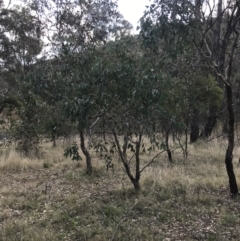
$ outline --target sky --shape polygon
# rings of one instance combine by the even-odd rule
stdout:
[[[134,31],[135,33],[137,28],[139,19],[143,16],[143,13],[145,9],[145,6],[149,5],[150,0],[118,0],[118,2],[119,10],[126,20],[130,22],[133,25]]]
[[[127,20],[133,25],[134,31],[136,31],[136,27],[137,29],[139,19],[143,16],[143,14],[146,5],[149,5],[150,0],[118,0],[118,2],[119,10],[126,20]],[[19,1],[15,0],[11,0],[12,5],[13,4],[15,4]],[[5,5],[9,5],[8,4],[10,0],[4,0]]]
[[[146,8],[147,5],[150,5],[151,1],[152,0],[118,0],[118,2],[119,10],[126,20],[128,20],[133,26],[133,31],[137,33],[136,28],[137,28],[139,19],[143,16],[143,13]],[[13,4],[15,4],[19,1],[17,0],[4,0],[5,5],[6,5],[10,2],[9,1]],[[213,0],[208,1],[211,3]]]

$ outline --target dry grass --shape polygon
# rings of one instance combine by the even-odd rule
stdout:
[[[229,199],[228,181],[224,164],[225,142],[215,140],[207,143],[201,142],[189,146],[189,160],[184,160],[179,150],[174,153],[174,164],[170,164],[164,154],[142,173],[141,181],[142,189],[140,193],[135,193],[116,156],[114,172],[106,172],[103,160],[95,155],[93,159],[94,172],[91,177],[86,176],[84,161],[77,163],[63,158],[63,150],[61,146],[54,148],[45,144],[42,149],[44,154],[39,159],[32,159],[23,158],[13,150],[9,149],[1,151],[0,168],[1,183],[0,188],[0,241],[23,240],[27,241],[58,240],[122,240],[179,240],[239,240],[240,235],[239,226],[240,222],[239,201]],[[238,181],[240,184],[240,173],[237,166],[240,153],[240,147],[235,147],[234,164]],[[147,163],[151,156],[145,155],[142,162]]]
[[[12,149],[6,149],[1,151],[0,164],[0,169],[2,172],[6,172],[17,173],[29,170],[35,168],[37,168],[39,165],[37,160],[26,158],[22,158],[19,153]]]

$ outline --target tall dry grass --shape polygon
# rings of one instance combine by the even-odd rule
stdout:
[[[176,150],[173,154],[174,163],[169,163],[166,154],[162,154],[153,164],[142,172],[140,183],[142,187],[141,192],[136,194],[117,155],[113,155],[114,171],[106,171],[104,159],[92,151],[94,172],[90,178],[85,173],[85,161],[77,163],[63,157],[64,145],[59,145],[55,148],[45,142],[41,148],[41,153],[38,157],[26,158],[18,154],[13,148],[1,150],[0,165],[0,175],[2,181],[0,187],[0,240],[8,241],[17,240],[109,240],[187,240],[238,240],[240,218],[238,213],[239,207],[237,202],[231,202],[229,198],[228,183],[224,160],[226,145],[226,140],[214,140],[210,142],[200,141],[193,145],[189,145],[189,154],[188,159],[184,158],[180,149]],[[236,146],[234,153],[234,165],[238,183],[240,183],[240,175],[238,165],[240,147]],[[145,154],[141,155],[143,167],[155,153]],[[232,226],[234,231],[229,232],[228,224]]]

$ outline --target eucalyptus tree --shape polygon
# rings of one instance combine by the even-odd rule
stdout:
[[[96,49],[104,45],[110,39],[118,38],[122,35],[127,34],[131,27],[129,23],[123,19],[122,15],[117,10],[117,5],[115,1],[92,1],[88,0],[84,1],[42,1],[28,1],[29,5],[35,13],[48,22],[46,26],[46,36],[49,47],[49,52],[39,60],[35,66],[29,79],[32,84],[34,91],[45,99],[50,106],[61,106],[69,120],[77,124],[82,151],[86,157],[87,171],[88,175],[92,173],[91,155],[86,146],[86,131],[95,120],[98,115],[100,110],[96,104],[100,90],[99,87],[101,84],[98,79],[92,76],[92,65],[94,61]]]
[[[225,162],[227,171],[229,178],[230,192],[234,198],[238,193],[238,188],[234,172],[232,161],[233,157],[234,141],[234,127],[235,121],[233,105],[233,88],[234,84],[235,74],[233,70],[237,55],[236,55],[239,42],[240,13],[240,6],[239,1],[228,1],[223,8],[223,2],[219,1],[217,8],[217,15],[215,19],[212,11],[216,10],[216,6],[214,4],[211,8],[209,4],[210,12],[207,23],[207,25],[202,32],[202,39],[201,43],[203,43],[202,53],[207,60],[209,61],[209,65],[214,69],[217,75],[224,86],[226,94],[226,102],[228,113],[228,130],[228,146],[226,151]],[[209,41],[216,28],[217,32],[217,37],[216,41],[212,42]],[[197,42],[197,43],[199,47],[199,43]]]
[[[226,94],[226,102],[228,113],[229,122],[228,145],[226,153],[225,160],[227,171],[229,177],[230,191],[233,196],[237,196],[238,190],[232,163],[234,143],[234,118],[232,92],[234,76],[233,69],[236,56],[236,51],[239,41],[239,20],[240,12],[239,1],[228,1],[223,8],[223,2],[219,1],[217,6],[208,0],[202,9],[200,5],[200,12],[201,18],[199,22],[199,7],[194,6],[194,2],[189,0],[185,1],[171,0],[155,0],[146,13],[143,19],[142,30],[142,35],[146,41],[144,42],[155,41],[159,38],[164,40],[165,46],[174,43],[176,47],[170,48],[170,53],[176,50],[183,50],[183,45],[190,42],[194,43],[198,51],[199,57],[202,57],[211,69],[209,73],[215,72],[215,74],[221,82],[220,86],[224,86]],[[198,18],[196,18],[196,10],[198,13]],[[204,8],[209,11],[203,12]],[[214,15],[216,11],[218,15]]]
[[[144,48],[151,52],[151,56],[159,65],[158,69],[166,73],[176,81],[176,86],[181,83],[178,90],[182,90],[179,101],[182,99],[182,116],[181,120],[183,129],[186,138],[185,145],[187,145],[188,128],[191,128],[190,139],[191,143],[197,140],[200,132],[199,125],[199,117],[205,115],[206,108],[202,108],[202,106],[208,106],[215,90],[219,104],[213,106],[218,109],[221,101],[221,90],[216,86],[212,86],[211,72],[209,72],[209,67],[205,64],[199,51],[196,51],[193,39],[196,35],[200,26],[199,15],[199,4],[189,1],[164,1],[156,1],[146,10],[145,14],[141,20],[141,27],[140,38],[142,39]],[[208,82],[204,80],[210,80],[209,84],[211,88],[206,87]],[[205,95],[205,98],[200,97]]]
[[[106,1],[102,2],[96,1],[81,1],[75,7],[80,11],[72,11],[72,8],[60,8],[59,15],[57,20],[58,28],[58,33],[53,37],[62,43],[62,56],[66,60],[62,59],[69,68],[71,75],[67,85],[71,86],[68,98],[66,110],[72,120],[77,121],[82,151],[86,157],[87,169],[87,173],[91,174],[92,170],[91,157],[89,152],[86,147],[84,131],[89,128],[96,115],[97,117],[101,110],[97,105],[98,98],[101,90],[98,78],[93,78],[91,72],[95,49],[100,47],[106,43],[111,38],[115,38],[119,36],[130,29],[130,26],[117,11],[117,4],[112,1]]]
[[[119,155],[129,178],[136,189],[140,189],[140,177],[145,168],[157,160],[161,153],[166,151],[170,161],[173,161],[172,155],[172,151],[176,146],[169,146],[169,135],[171,130],[179,128],[186,123],[186,118],[190,119],[189,109],[200,108],[203,112],[204,106],[208,104],[214,100],[217,104],[222,96],[221,89],[217,88],[216,83],[214,78],[210,76],[200,76],[192,74],[187,70],[181,75],[182,71],[188,64],[183,65],[185,57],[178,57],[177,63],[168,66],[168,71],[163,67],[167,66],[165,58],[159,59],[159,55],[151,49],[142,47],[141,39],[134,37],[126,37],[117,41],[111,42],[99,49],[98,58],[94,67],[95,74],[101,81],[103,90],[99,101],[106,124],[107,133],[111,134],[114,138],[114,142],[113,146]],[[142,161],[146,152],[155,153],[154,155],[146,158],[149,161]],[[164,134],[165,140],[158,134],[161,130]],[[195,93],[197,89],[200,93]]]
[[[110,39],[113,39],[122,35],[128,34],[131,26],[118,11],[117,1],[113,0],[97,1],[99,0],[82,0],[78,1],[70,0],[37,0],[39,1],[31,0],[22,0],[31,8],[33,13],[38,16],[42,23],[41,31],[45,34],[45,41],[49,49],[52,49],[46,54],[54,56],[61,51],[63,44],[71,45],[71,52],[78,53],[82,52],[87,46],[91,46],[91,47],[104,44]]]
[[[21,95],[21,91],[24,76],[26,75],[30,67],[37,59],[37,55],[41,53],[42,47],[40,24],[39,19],[33,15],[28,7],[21,7],[13,6],[4,7],[3,2],[1,2],[0,7],[0,52],[1,92],[1,105],[0,112],[6,107],[10,107],[9,110],[16,108],[23,113],[22,110],[27,107],[23,105],[26,95]]]
[[[98,49],[98,53],[93,71],[101,83],[101,94],[98,102],[101,107],[102,115],[106,124],[105,131],[113,137],[112,147],[111,151],[115,150],[118,154],[128,176],[133,185],[136,190],[140,190],[140,178],[143,171],[155,161],[156,161],[160,154],[166,151],[166,146],[156,134],[156,125],[159,113],[159,107],[168,101],[165,95],[169,93],[165,91],[167,87],[166,78],[155,70],[154,61],[149,62],[141,48],[139,39],[132,36],[128,36],[115,41],[113,41]],[[155,148],[154,156],[150,156],[146,153],[151,152]],[[148,160],[142,161],[146,158]]]
[[[1,42],[1,70],[7,70],[14,73],[26,72],[31,64],[36,60],[37,55],[41,52],[42,48],[40,25],[39,19],[31,14],[30,9],[23,7],[19,9],[17,7],[13,8],[7,9],[2,8],[0,13],[1,35],[0,34]]]
[[[42,48],[40,36],[41,32],[38,32],[39,24],[40,24],[37,18],[32,15],[31,14],[28,8],[5,8],[2,2],[0,8],[0,59],[1,83],[5,86],[3,88],[10,91],[5,91],[10,95],[15,86],[18,84],[19,77],[25,73],[28,69],[31,64],[36,60],[36,56],[40,53]]]

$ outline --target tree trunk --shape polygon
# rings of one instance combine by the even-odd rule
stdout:
[[[87,174],[90,175],[92,174],[92,167],[91,156],[89,152],[85,146],[85,143],[84,132],[82,128],[79,129],[80,139],[80,143],[81,149],[86,158],[86,164]]]
[[[165,139],[166,143],[166,149],[168,156],[169,161],[172,163],[172,155],[171,151],[169,147],[169,135],[170,131],[169,128],[166,132],[166,141]]]
[[[201,13],[202,1],[200,0],[195,0],[195,14],[196,20],[200,21],[201,17]]]
[[[0,114],[1,114],[5,106],[6,105],[2,105],[0,108]]]
[[[135,183],[133,183],[135,190],[139,191],[140,189],[140,183],[139,185],[140,176],[141,172],[140,174],[140,148],[142,136],[140,133],[139,137],[139,141],[137,141],[135,145],[136,145],[136,152],[135,154],[136,158],[136,162],[135,177]]]
[[[133,184],[136,191],[140,191],[141,189],[139,182],[139,180],[134,180],[136,181],[132,181]]]
[[[236,197],[238,193],[238,188],[232,162],[233,158],[234,140],[234,113],[233,108],[232,85],[232,81],[236,76],[232,77],[232,67],[238,46],[239,37],[239,33],[237,27],[239,22],[240,14],[240,10],[239,1],[233,1],[232,9],[227,7],[223,11],[223,0],[218,0],[217,16],[215,24],[216,28],[212,25],[204,34],[205,43],[209,53],[213,61],[213,65],[212,66],[216,72],[219,80],[224,84],[227,98],[226,98],[228,114],[228,146],[226,152],[225,159],[225,163],[229,180],[230,192],[232,197]],[[214,37],[214,47],[210,50],[206,40],[206,36],[210,29],[216,29],[216,31],[213,31]],[[212,116],[209,127],[204,129],[204,136],[208,137],[211,133],[211,127],[215,125],[216,119],[216,110],[210,115]],[[223,25],[223,20],[225,12],[228,12],[229,17],[225,19],[226,21]],[[210,17],[214,18],[213,15]]]
[[[0,114],[1,114],[6,106],[6,104],[9,102],[5,100],[7,99],[4,99],[1,104],[0,110]],[[11,105],[11,100],[10,103]]]
[[[190,142],[193,143],[197,141],[199,137],[199,114],[198,110],[194,109],[193,112],[193,114],[191,124]]]
[[[216,32],[213,34],[217,34],[215,36],[215,45],[214,54],[217,55],[215,54],[219,53],[219,49],[221,38],[221,29],[223,21],[223,8],[222,10],[223,6],[223,0],[218,0],[217,17],[218,18],[216,24]]]
[[[228,176],[229,178],[230,192],[232,196],[232,197],[236,197],[238,194],[238,188],[234,171],[232,161],[233,157],[234,141],[234,114],[233,107],[232,94],[232,90],[231,86],[227,85],[226,84],[227,103],[228,112],[229,120],[229,126],[228,141],[228,145],[225,158],[225,162]]]
[[[124,143],[122,147],[122,149],[117,135],[114,129],[113,130],[113,134],[117,148],[120,158],[125,168],[125,170],[129,178],[134,186],[135,190],[138,191],[141,189],[139,182],[140,178],[140,156],[139,158],[140,150],[141,136],[140,134],[139,140],[136,144],[136,151],[135,155],[136,159],[136,163],[135,178],[133,175],[130,168],[129,163],[127,160],[127,153],[126,155],[127,145],[128,139],[126,135],[124,138]]]
[[[52,136],[53,146],[55,149],[56,145],[56,136],[54,131],[52,131]]]
[[[210,106],[209,115],[207,121],[204,127],[204,129],[200,136],[206,138],[208,138],[212,133],[214,126],[215,128],[217,117],[217,113],[216,108],[211,108]]]
[[[187,160],[188,156],[188,126],[189,124],[187,119],[186,123],[185,132],[185,145],[184,149],[185,147],[184,151],[184,155]]]
[[[53,142],[53,146],[55,149],[56,145],[56,139],[54,137]]]
[[[197,109],[195,109],[194,108],[191,122],[190,143],[193,143],[197,141],[199,137],[199,113]],[[197,28],[201,29],[201,16],[202,0],[195,0],[195,12],[194,12],[196,20],[197,20]],[[196,56],[199,56],[198,51],[196,51]]]
[[[214,44],[212,53],[213,55],[213,59],[221,59],[220,64],[220,69],[224,68],[224,65],[225,59],[223,60],[220,55],[221,55],[219,50],[221,49],[221,36],[222,18],[223,18],[222,11],[222,0],[218,0],[217,14],[217,18],[216,22],[215,27],[212,28],[214,35]],[[209,114],[207,122],[205,125],[204,130],[201,134],[201,138],[202,137],[208,138],[211,135],[212,131],[215,126],[217,118],[217,112],[216,108],[212,107],[210,107],[209,112]],[[217,79],[219,84],[223,89],[223,84],[221,79],[217,76]]]

